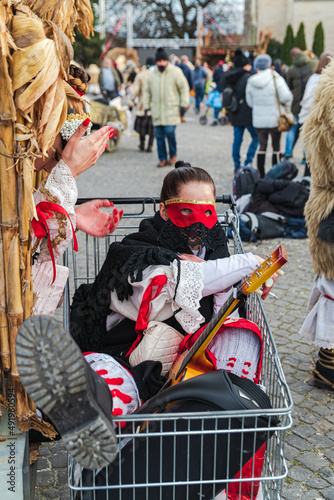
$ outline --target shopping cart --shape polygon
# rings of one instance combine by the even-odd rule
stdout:
[[[169,499],[192,500],[199,498],[224,500],[235,483],[240,484],[239,493],[234,498],[242,498],[240,489],[247,486],[249,498],[256,498],[257,487],[261,485],[257,498],[281,499],[283,480],[288,474],[284,453],[285,432],[291,428],[293,404],[270,329],[258,296],[253,294],[246,302],[247,317],[258,325],[263,335],[263,362],[261,376],[261,384],[270,398],[272,410],[258,410],[194,413],[171,413],[143,415],[128,415],[121,418],[123,424],[117,427],[117,436],[119,444],[119,461],[105,469],[101,480],[101,471],[85,471],[69,457],[68,482],[73,500],[108,499],[164,500]],[[71,292],[83,283],[92,283],[104,262],[110,244],[121,239],[127,234],[136,231],[142,219],[153,215],[159,207],[159,198],[113,198],[115,204],[125,212],[121,223],[113,234],[101,240],[78,232],[79,254],[71,251],[65,253],[65,265],[70,265],[70,280],[65,290],[64,311],[64,325],[69,328],[69,308]],[[225,231],[232,225],[233,237],[230,253],[244,253],[238,230],[238,219],[233,196],[217,197],[218,219]],[[253,455],[258,447],[257,439],[263,437],[267,442],[262,474],[257,470],[253,462],[247,476],[235,477],[236,471],[241,470],[245,462],[244,455]],[[173,441],[172,470],[165,476],[163,448],[166,440]],[[132,454],[130,478],[125,476],[121,465],[124,445]],[[180,481],[177,450],[179,446],[185,447],[188,458],[185,471]],[[150,455],[157,443],[161,452],[153,466],[158,473],[152,481]],[[141,466],[146,472],[139,477],[135,470],[138,466],[138,456],[135,460],[137,446],[144,446],[145,452],[141,458]],[[225,459],[225,473],[224,478],[215,470],[221,456]],[[194,438],[199,459],[195,468],[192,460]],[[206,439],[210,439],[210,457],[205,451]],[[213,460],[208,476],[206,464],[208,460]],[[191,494],[194,484],[198,490],[195,496]],[[280,424],[274,424],[276,416]],[[88,201],[82,198],[78,203]],[[263,425],[264,416],[268,422]],[[208,484],[210,492],[208,497]]]

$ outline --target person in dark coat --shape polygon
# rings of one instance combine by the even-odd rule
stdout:
[[[222,92],[223,89],[225,85],[225,80],[226,76],[223,67],[224,63],[223,61],[219,61],[218,65],[215,70],[213,74],[212,81],[216,86],[214,91]],[[221,108],[217,107],[213,107],[214,114],[213,121],[210,126],[217,126],[218,124],[218,116]]]
[[[226,81],[225,86],[233,88],[235,94],[238,102],[238,106],[236,112],[230,112],[230,118],[234,131],[234,139],[232,149],[232,153],[235,171],[241,167],[240,151],[245,129],[249,130],[252,140],[248,148],[245,165],[251,166],[254,157],[259,143],[257,133],[252,124],[252,109],[247,105],[245,97],[245,92],[247,81],[250,76],[252,67],[248,58],[243,53],[240,48],[235,51],[234,64],[234,68],[231,68],[226,74]]]
[[[181,61],[178,65],[179,69],[180,67],[184,74],[184,75],[186,78],[189,86],[189,90],[192,90],[194,86],[193,76],[193,72],[192,71],[188,64],[189,59],[188,56],[184,55],[181,56]]]
[[[292,129],[287,132],[285,153],[284,156],[288,159],[293,156],[293,149],[298,139],[300,129],[298,126],[298,116],[302,106],[300,104],[304,94],[307,82],[311,75],[315,72],[318,61],[315,59],[311,59],[306,53],[301,51],[298,47],[294,47],[290,52],[293,62],[293,64],[288,71],[286,77],[287,83],[293,94],[293,100],[291,110],[295,118],[296,122]]]
[[[281,76],[286,80],[286,77],[288,69],[286,65],[282,63],[281,59],[275,59],[274,64],[274,70]]]
[[[182,71],[187,80],[189,87],[189,91],[191,91],[194,87],[193,73],[191,69],[188,64],[189,60],[188,56],[186,55],[182,55],[181,58],[181,62],[177,65]],[[182,110],[182,112],[180,112],[180,116],[181,122],[185,122],[186,121],[184,117],[186,110]]]
[[[198,114],[200,111],[200,106],[204,98],[205,94],[205,90],[206,82],[208,77],[208,73],[206,69],[202,66],[202,62],[200,58],[196,58],[195,63],[195,68],[193,71],[193,76],[195,95],[195,112]]]
[[[225,85],[225,81],[226,75],[223,68],[224,62],[222,60],[218,62],[218,65],[214,72],[213,77],[213,82],[216,83],[216,90],[222,92],[223,89]]]

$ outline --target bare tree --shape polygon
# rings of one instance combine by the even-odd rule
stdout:
[[[251,13],[252,5],[252,0],[245,0],[244,15],[244,42],[247,44],[251,44],[252,30],[252,11]]]
[[[134,10],[134,32],[136,37],[145,38],[183,38],[186,33],[191,38],[196,37],[197,23],[197,8],[201,6],[208,15],[207,20],[210,16],[217,24],[211,24],[213,31],[219,27],[225,31],[231,33],[240,31],[240,23],[242,27],[242,22],[239,4],[231,0],[131,0]],[[126,0],[107,0],[108,17],[113,19],[114,23],[130,2]],[[124,33],[125,27],[120,31]],[[112,25],[107,28],[112,29]]]

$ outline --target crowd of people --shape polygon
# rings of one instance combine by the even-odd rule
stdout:
[[[254,58],[251,54],[243,52],[240,48],[235,51],[231,60],[220,60],[212,69],[200,58],[195,58],[192,64],[187,55],[168,55],[164,49],[158,49],[154,56],[149,56],[142,67],[137,67],[133,60],[129,60],[122,74],[109,57],[105,58],[98,79],[99,85],[91,84],[92,91],[96,93],[101,92],[108,102],[117,95],[125,95],[124,101],[131,111],[135,107],[135,120],[134,129],[139,135],[139,151],[151,152],[155,136],[157,141],[158,167],[173,166],[177,158],[177,147],[175,129],[178,124],[186,122],[186,113],[191,106],[198,115],[205,105],[213,108],[213,120],[210,126],[218,126],[219,113],[224,112],[227,121],[233,126],[234,136],[232,151],[235,173],[243,166],[257,168],[261,178],[265,176],[266,153],[269,135],[272,143],[272,165],[292,158],[294,147],[299,137],[301,128],[315,95],[316,84],[323,69],[331,60],[332,54],[325,51],[318,60],[311,52],[294,47],[291,51],[292,66],[288,67],[278,59],[274,61],[266,54],[261,54]],[[287,133],[285,148],[281,146],[282,133],[279,127],[279,117],[286,111],[292,113],[294,122]],[[240,152],[245,130],[249,132],[251,139],[245,160],[241,161]],[[309,176],[310,172],[304,154],[305,176]],[[225,101],[233,96],[233,106],[225,105]],[[97,67],[89,67],[93,75]],[[145,136],[148,136],[148,143],[145,147]]]

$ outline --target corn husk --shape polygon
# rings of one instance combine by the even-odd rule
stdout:
[[[52,145],[66,118],[68,97],[71,92],[65,82],[73,52],[69,38],[73,41],[73,32],[78,16],[86,16],[80,22],[80,29],[86,37],[92,30],[92,16],[89,0],[0,0],[0,59],[1,63],[0,82],[0,254],[0,404],[6,405],[4,373],[8,374],[8,387],[15,388],[16,404],[16,418],[20,429],[25,431],[32,427],[37,429],[46,436],[55,437],[55,432],[52,426],[38,420],[34,403],[28,398],[21,383],[16,363],[15,350],[15,341],[20,324],[32,314],[34,296],[31,272],[31,238],[29,220],[37,215],[32,191],[39,186],[44,174],[33,172],[34,159],[38,156],[45,155]]]
[[[76,0],[75,4],[77,11],[77,25],[80,32],[87,38],[89,38],[91,33],[93,35],[94,31],[93,30],[94,17],[92,12],[91,5],[89,0]]]
[[[24,0],[24,3],[30,7],[34,13],[44,20],[51,21],[61,29],[72,43],[74,40],[74,28],[77,23],[79,31],[87,38],[94,32],[93,27],[94,18],[89,0],[57,0],[53,1],[47,0]]]
[[[0,267],[0,349],[1,367],[3,371],[8,372],[10,369],[10,349],[9,334],[6,310],[6,293],[5,280],[4,267],[2,264]],[[0,231],[0,260],[2,263],[4,262],[3,245],[2,231]],[[1,210],[1,204],[0,209]]]
[[[9,68],[7,62],[11,50],[16,48],[13,38],[6,29],[6,20],[12,16],[7,16],[7,9],[5,4],[0,3],[0,62],[1,66],[0,77],[0,93],[1,97],[0,102],[0,120],[15,120],[16,115],[16,111],[13,98],[12,82],[9,73]]]

